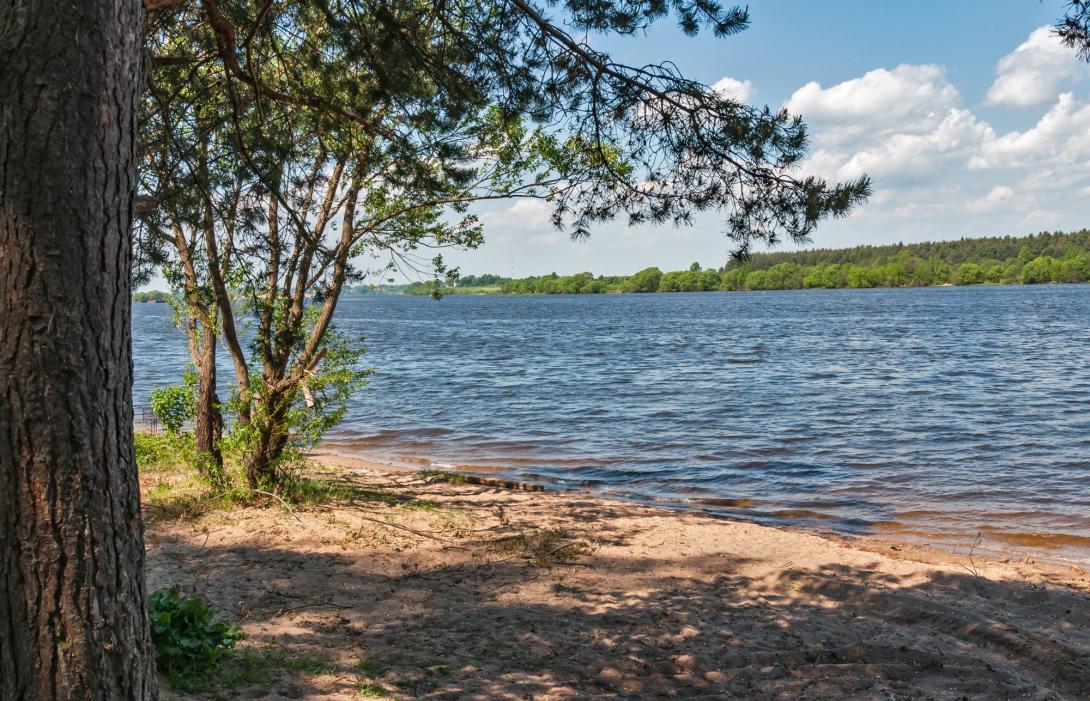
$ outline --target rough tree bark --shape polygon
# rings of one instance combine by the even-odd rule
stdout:
[[[262,406],[253,419],[254,441],[248,449],[243,461],[248,485],[252,488],[266,488],[277,485],[278,477],[277,464],[288,443],[288,425],[287,414],[294,395],[275,392],[267,392],[258,399]]]
[[[218,480],[222,477],[224,465],[220,444],[223,432],[223,420],[216,388],[217,378],[216,359],[217,337],[214,329],[204,324],[200,340],[200,353],[197,364],[199,375],[196,400],[195,431],[194,429],[195,448],[200,459],[200,467],[205,476]]]
[[[142,8],[138,0],[73,3],[54,0],[0,0],[0,700],[76,699],[99,700],[155,699],[156,691],[146,612],[143,539],[132,433],[130,322],[130,223],[135,196],[135,124],[142,72]]]

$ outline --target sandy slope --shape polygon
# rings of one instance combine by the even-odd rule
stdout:
[[[985,561],[882,542],[845,543],[809,534],[580,496],[447,482],[380,466],[326,456],[345,480],[388,490],[404,501],[393,505],[370,500],[290,514],[280,508],[207,515],[195,523],[153,522],[148,531],[150,586],[191,586],[245,626],[253,644],[276,642],[304,654],[321,654],[336,662],[342,671],[317,677],[287,677],[269,689],[243,689],[238,698],[356,698],[360,682],[399,698],[562,699],[577,698],[915,699],[1090,699],[1090,577],[1076,568]]]

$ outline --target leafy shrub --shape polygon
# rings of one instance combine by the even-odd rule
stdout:
[[[160,387],[152,391],[149,398],[152,410],[166,431],[176,436],[180,432],[185,421],[193,415],[193,392],[189,387],[173,385],[172,386]]]
[[[159,435],[136,430],[134,437],[135,456],[138,469],[141,473],[152,472],[174,472],[185,469],[193,469],[196,459],[193,441],[186,435]]]
[[[235,626],[215,620],[213,610],[199,598],[182,596],[177,587],[153,592],[149,598],[149,611],[156,663],[160,671],[166,676],[172,687],[183,691],[199,687],[217,671],[223,655],[245,636]]]
[[[1060,262],[1048,256],[1040,256],[1025,264],[1022,271],[1022,280],[1024,284],[1036,284],[1049,283],[1057,280],[1060,268]]]
[[[985,272],[981,266],[974,263],[963,263],[958,268],[955,274],[955,282],[959,285],[975,285],[982,284],[985,280]]]

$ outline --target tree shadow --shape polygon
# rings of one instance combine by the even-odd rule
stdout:
[[[425,545],[418,559],[391,558],[370,550],[306,552],[246,543],[213,547],[165,536],[151,548],[153,588],[175,583],[193,588],[247,628],[254,640],[333,659],[341,672],[319,679],[290,679],[269,690],[249,689],[247,698],[351,697],[361,682],[385,688],[391,696],[410,698],[651,698],[664,697],[774,699],[1090,699],[1090,595],[1057,585],[991,579],[942,570],[908,578],[869,566],[829,564],[813,568],[789,568],[756,579],[745,573],[749,561],[724,554],[660,558],[590,555],[573,564],[539,568],[518,560],[471,557],[430,567]]]

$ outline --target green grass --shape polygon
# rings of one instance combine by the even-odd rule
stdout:
[[[224,660],[217,672],[210,678],[204,690],[222,689],[227,690],[250,686],[262,686],[270,684],[285,673],[296,673],[308,678],[338,673],[339,669],[329,660],[319,656],[297,655],[282,646],[270,645],[262,647],[250,647],[238,649]]]
[[[339,673],[340,669],[328,659],[318,656],[293,654],[289,649],[276,645],[238,648],[225,654],[218,666],[202,676],[187,676],[182,684],[173,686],[174,690],[192,693],[232,690],[250,686],[268,687],[285,674],[298,674],[305,677],[315,677]]]
[[[466,476],[460,474],[447,471],[437,470],[425,470],[420,473],[424,477],[446,482],[453,484],[467,484]]]
[[[389,698],[389,695],[384,688],[375,684],[365,682],[361,682],[357,687],[357,694],[360,698],[375,699],[380,699]]]
[[[364,698],[369,698],[376,699],[389,697],[389,693],[382,687],[372,682],[360,680],[357,686],[357,696]],[[355,667],[356,673],[362,677],[372,678],[377,676],[384,671],[384,667],[373,658],[368,657],[360,660]]]
[[[307,477],[298,477],[289,480],[278,489],[278,494],[289,503],[302,506],[312,506],[324,503],[340,501],[349,501],[360,496],[366,491],[356,486],[346,482]]]
[[[491,286],[472,286],[448,288],[444,288],[444,294],[471,295],[488,294],[499,294],[502,288],[496,284]]]
[[[154,434],[140,431],[134,434],[134,443],[136,460],[140,473],[149,472],[155,473],[187,471],[196,463],[192,441],[186,433],[176,437],[168,434]]]
[[[288,476],[274,489],[255,491],[245,486],[245,481],[239,461],[225,455],[225,477],[222,484],[214,484],[200,474],[191,434],[182,434],[177,436],[139,432],[134,435],[138,469],[145,483],[152,480],[153,484],[146,492],[145,501],[153,518],[172,520],[191,520],[216,511],[226,511],[239,506],[270,504],[276,501],[261,492],[268,491],[291,505],[305,508],[334,502],[348,503],[360,501],[434,512],[446,510],[439,502],[392,493],[370,485],[358,485],[338,478],[330,471],[312,463],[301,463],[299,470],[330,473],[330,477],[295,475]]]
[[[378,662],[372,658],[363,658],[356,666],[356,670],[368,676],[375,676],[380,673],[382,669]]]

